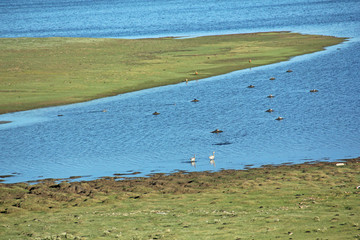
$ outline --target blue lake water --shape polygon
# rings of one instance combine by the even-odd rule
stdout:
[[[349,41],[317,53],[296,57],[286,62],[235,72],[198,81],[144,90],[89,102],[0,115],[0,121],[13,121],[8,124],[0,124],[0,175],[14,174],[12,178],[5,178],[7,183],[48,178],[62,178],[81,175],[87,180],[119,173],[140,172],[144,175],[156,172],[170,173],[178,170],[195,171],[230,169],[243,169],[250,165],[256,167],[266,164],[299,163],[318,160],[329,161],[360,156],[360,60],[360,2],[355,0],[331,1],[300,0],[294,1],[218,1],[144,1],[65,0],[49,1],[2,0],[0,4],[0,37],[49,37],[53,36],[134,38],[172,36],[191,36],[282,30],[305,33],[348,37]],[[208,157],[215,150],[215,166],[209,163]],[[195,154],[197,159],[195,167],[190,163],[190,159]],[[217,128],[224,131],[219,134],[209,133]],[[314,88],[320,91],[314,94],[308,91]],[[269,108],[274,108],[273,114],[264,111]],[[285,117],[281,122],[274,119],[279,116]],[[200,99],[196,104],[190,101],[195,98]],[[158,116],[151,115],[155,111],[161,112]],[[256,86],[251,89],[246,87],[251,84]],[[270,81],[269,77],[275,77],[276,81]],[[267,98],[270,93],[276,97]],[[291,74],[285,71],[292,68]]]

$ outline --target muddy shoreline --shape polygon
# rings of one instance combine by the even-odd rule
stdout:
[[[360,157],[356,158],[339,160],[335,162],[309,162],[297,164],[265,165],[259,168],[249,168],[242,170],[235,170],[231,169],[212,172],[213,171],[193,172],[179,171],[171,174],[157,173],[144,177],[128,176],[124,176],[120,174],[114,174],[114,176],[107,176],[99,178],[95,180],[90,180],[72,181],[84,177],[82,176],[74,176],[67,178],[52,179],[52,178],[16,183],[0,183],[0,192],[3,187],[9,188],[19,187],[28,190],[28,194],[33,194],[36,188],[37,195],[47,195],[53,192],[90,196],[99,192],[107,193],[112,192],[133,192],[135,188],[141,194],[146,194],[153,191],[160,191],[164,193],[183,193],[197,191],[203,188],[216,188],[216,179],[229,179],[232,181],[239,181],[239,179],[247,179],[250,175],[252,179],[255,176],[262,177],[273,172],[284,171],[296,171],[301,170],[304,172],[316,168],[340,167],[346,165],[358,165],[360,162]],[[14,175],[1,175],[0,180],[6,178],[16,176]],[[145,189],[140,191],[138,189]]]
[[[0,184],[14,185],[19,184],[28,184],[30,185],[46,183],[54,182],[52,183],[68,182],[70,183],[83,182],[87,183],[102,180],[121,181],[125,180],[127,181],[143,179],[149,179],[156,177],[158,180],[159,176],[165,178],[175,175],[184,175],[182,176],[190,175],[193,177],[212,174],[217,175],[227,174],[229,172],[241,172],[245,171],[270,168],[271,169],[285,166],[294,167],[303,165],[314,166],[326,164],[332,165],[341,162],[347,162],[360,161],[360,157],[356,158],[346,159],[339,159],[336,161],[331,162],[319,161],[308,161],[303,163],[295,164],[288,162],[280,164],[276,164],[262,165],[261,167],[255,168],[251,167],[254,165],[246,165],[244,169],[224,169],[217,171],[199,171],[191,172],[180,170],[173,173],[157,173],[149,174],[145,176],[135,176],[142,173],[141,172],[119,173],[114,173],[113,176],[104,176],[91,180],[83,180],[92,175],[79,176],[72,176],[65,178],[48,178],[12,183],[6,183],[6,178],[10,178],[15,177],[21,173],[15,173],[3,175],[0,175]]]

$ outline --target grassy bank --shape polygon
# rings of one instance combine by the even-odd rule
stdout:
[[[360,159],[353,159],[338,167],[335,163],[326,163],[274,166],[242,171],[229,170],[213,173],[206,172],[198,173],[176,173],[168,176],[160,174],[147,178],[117,181],[115,177],[86,182],[71,182],[63,181],[59,183],[49,180],[33,185],[23,183],[13,184],[0,184],[0,239],[360,239],[360,189],[355,188],[360,184]]]
[[[148,39],[99,39],[77,38],[14,38],[0,39],[0,114],[3,113],[77,102],[158,86],[182,82],[186,79],[193,80],[226,73],[236,70],[283,61],[295,56],[322,50],[326,46],[335,45],[345,40],[343,38],[282,32],[263,33],[211,36],[183,39],[168,38]]]

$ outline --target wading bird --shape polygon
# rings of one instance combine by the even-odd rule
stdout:
[[[215,152],[214,150],[213,155],[210,155],[209,158],[210,160],[214,160],[215,156]]]

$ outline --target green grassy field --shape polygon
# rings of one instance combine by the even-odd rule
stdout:
[[[343,42],[343,38],[313,35],[304,35],[286,32],[273,32],[269,33],[240,34],[178,39],[172,38],[142,39],[100,39],[78,38],[0,38],[0,113],[11,112],[84,101],[157,86],[182,82],[186,79],[193,80],[222,74],[241,69],[283,61],[295,56],[322,50],[326,46],[334,45]]]
[[[225,170],[220,172],[178,173],[168,175],[158,174],[148,178],[127,179],[120,181],[115,178],[101,179],[87,182],[47,181],[33,185],[21,184],[0,184],[0,239],[227,239],[360,239],[360,189],[356,189],[360,184],[360,159],[347,160],[344,166],[338,166],[334,163],[325,163],[275,166],[246,170]]]

